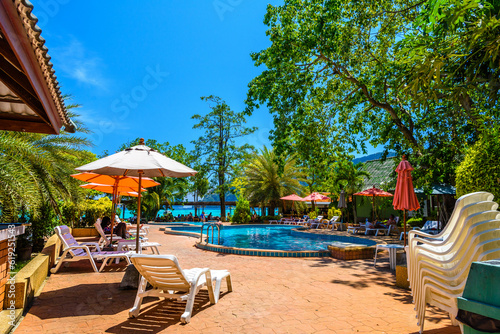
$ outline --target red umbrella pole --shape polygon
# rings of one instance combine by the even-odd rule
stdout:
[[[141,188],[142,179],[142,175],[143,171],[139,169],[138,174],[139,172],[138,189],[138,201],[137,216],[137,220],[136,224],[137,224],[136,244],[136,254],[140,252],[139,246],[140,247],[139,239],[141,215],[141,192],[142,186]]]
[[[406,217],[405,210],[403,210],[404,226],[404,248],[406,245],[407,236],[406,232],[407,234],[406,229]]]

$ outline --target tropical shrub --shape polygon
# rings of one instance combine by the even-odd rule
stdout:
[[[232,222],[238,224],[245,224],[249,222],[251,218],[249,201],[242,197],[238,199],[234,213],[231,219]]]
[[[339,218],[342,214],[342,211],[339,209],[335,208],[331,207],[333,208],[328,209],[328,219],[330,219],[334,217],[335,216],[339,216]]]
[[[466,156],[456,170],[456,194],[457,198],[466,194],[479,191],[484,191],[492,193],[498,199],[500,195],[500,144],[499,131],[495,129],[489,133],[482,136],[479,141],[467,150]]]
[[[260,217],[260,220],[263,221],[278,220],[282,219],[281,218],[280,216],[264,216]]]
[[[84,208],[82,220],[83,226],[79,226],[81,227],[88,226],[92,226],[99,217],[107,216],[111,217],[112,213],[112,201],[107,197],[102,197],[97,200],[86,199],[83,205]]]
[[[412,228],[415,227],[422,227],[424,223],[423,220],[423,218],[411,218],[407,220],[407,225],[411,226]]]

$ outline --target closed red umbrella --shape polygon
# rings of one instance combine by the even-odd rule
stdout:
[[[372,197],[372,205],[373,209],[372,216],[372,221],[374,221],[375,209],[375,197],[391,197],[394,195],[383,190],[377,188],[376,189],[374,185],[373,187],[365,190],[364,191],[353,194],[353,195],[364,196]]]
[[[404,244],[406,247],[406,210],[414,211],[420,208],[418,200],[415,194],[412,180],[411,171],[414,170],[410,163],[407,161],[404,155],[396,170],[398,174],[396,188],[394,196],[393,205],[395,210],[403,210],[404,225]]]

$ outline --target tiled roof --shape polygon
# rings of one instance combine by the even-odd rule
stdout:
[[[366,161],[364,164],[363,170],[368,172],[370,175],[370,177],[365,179],[363,186],[363,190],[374,187],[386,190],[392,190],[395,188],[397,176],[395,170],[399,161],[395,158],[388,158],[384,161],[380,160],[376,160]]]
[[[39,20],[32,14],[33,6],[28,0],[12,0],[17,9],[18,13],[33,49],[55,105],[62,121],[66,128],[71,128],[75,126],[68,117],[67,112],[57,79],[53,65],[50,61],[51,58],[48,54],[48,48],[44,45],[45,41],[41,36],[42,31],[36,24]]]

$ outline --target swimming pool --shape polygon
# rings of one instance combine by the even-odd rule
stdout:
[[[227,251],[227,253],[232,253],[246,255],[277,256],[287,256],[285,255],[276,255],[256,254],[250,254],[258,250],[262,250],[267,253],[285,252],[290,252],[296,254],[298,252],[308,252],[315,255],[303,255],[306,256],[327,256],[327,246],[335,242],[340,242],[353,244],[368,247],[375,245],[375,241],[356,237],[333,235],[325,235],[302,232],[295,226],[259,225],[244,225],[240,226],[224,226],[221,231],[221,239],[219,245],[207,244],[204,242],[197,245],[201,248],[216,251],[226,252],[222,249],[234,249],[242,251],[236,252]],[[195,233],[199,235],[201,227],[175,227],[167,228],[165,234],[171,231],[175,234],[185,234],[187,235]],[[251,250],[250,252],[244,250]]]

